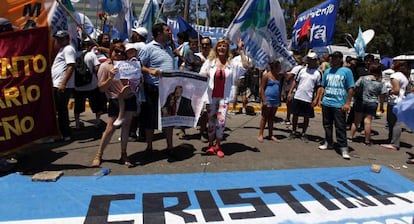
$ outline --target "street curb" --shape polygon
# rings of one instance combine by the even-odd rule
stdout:
[[[248,111],[250,107],[251,108],[253,109],[255,113],[260,112],[261,112],[261,104],[257,103],[248,103],[247,105]],[[279,107],[278,106],[277,112],[286,112],[287,110],[286,104],[285,103],[281,103],[283,104]],[[73,109],[74,105],[74,101],[72,100],[69,101],[68,107],[70,110]],[[321,107],[315,107],[314,110],[315,113],[322,113]],[[237,112],[241,112],[242,110],[242,105],[240,104],[241,105],[236,105],[236,110]],[[85,108],[90,108],[88,101],[86,101],[85,106]],[[231,103],[229,106],[229,111],[231,111],[233,110],[233,106]],[[377,114],[380,113],[382,113],[378,110],[377,109]],[[386,111],[385,109],[384,114]]]

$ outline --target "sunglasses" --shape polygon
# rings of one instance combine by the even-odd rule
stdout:
[[[118,55],[125,55],[125,51],[120,49],[114,49],[114,52]]]
[[[203,47],[208,47],[212,45],[209,43],[201,43],[202,48]]]
[[[220,77],[219,75],[220,80],[223,80],[224,75],[223,77],[223,71],[221,69],[219,73]]]

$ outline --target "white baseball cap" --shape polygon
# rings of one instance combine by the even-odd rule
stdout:
[[[127,51],[131,49],[137,50],[136,49],[135,44],[131,43],[126,43],[125,46],[125,51]]]
[[[311,51],[306,55],[306,58],[311,59],[318,59],[318,56],[315,52]]]
[[[139,28],[132,28],[132,31],[135,32],[142,37],[146,39],[147,39],[148,32],[146,28],[142,27],[137,27]]]

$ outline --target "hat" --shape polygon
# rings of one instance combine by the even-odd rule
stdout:
[[[331,56],[332,57],[338,57],[343,58],[343,54],[341,52],[337,51],[336,51],[332,53]]]
[[[56,32],[53,36],[55,38],[62,38],[70,36],[68,35],[70,34],[66,31],[64,30],[60,30]]]
[[[11,22],[6,18],[1,17],[0,20],[0,31],[11,31],[15,28],[17,27],[13,26]]]
[[[310,51],[306,56],[307,59],[318,59],[318,55],[314,52]]]
[[[136,49],[135,44],[131,43],[126,43],[125,46],[125,51],[127,51],[131,49],[137,50]]]
[[[148,32],[146,28],[142,27],[137,27],[139,28],[132,28],[132,31],[135,32],[142,37],[146,39],[147,39]]]

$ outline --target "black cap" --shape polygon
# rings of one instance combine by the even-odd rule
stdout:
[[[334,57],[338,57],[343,58],[343,54],[339,51],[336,51],[334,52],[329,56]]]

